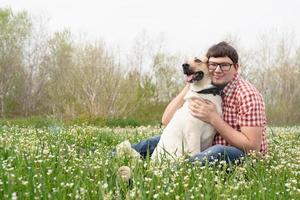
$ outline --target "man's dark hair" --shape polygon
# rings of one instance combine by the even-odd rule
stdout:
[[[214,45],[208,49],[206,56],[209,60],[210,57],[228,57],[232,60],[234,64],[237,64],[238,62],[238,54],[236,50],[230,45],[226,42],[225,43],[224,41]]]

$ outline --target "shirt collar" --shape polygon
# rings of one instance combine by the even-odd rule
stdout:
[[[235,89],[237,82],[239,78],[239,75],[237,74],[235,74],[232,80],[225,86],[223,90],[224,96],[229,96]]]

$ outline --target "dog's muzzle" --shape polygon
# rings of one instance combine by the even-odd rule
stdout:
[[[191,70],[190,65],[186,63],[182,65],[183,71],[183,72],[187,77],[187,81],[191,83],[194,82],[202,80],[204,76],[204,73],[201,71],[193,72],[195,71]]]
[[[194,72],[190,69],[190,65],[186,63],[182,65],[183,71],[184,74],[188,76],[193,74]]]

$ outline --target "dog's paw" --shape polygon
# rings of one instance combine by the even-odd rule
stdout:
[[[132,176],[132,172],[130,167],[126,166],[122,166],[118,169],[117,174],[121,179],[122,180],[128,182],[129,182]]]
[[[128,156],[136,159],[140,159],[141,156],[137,151],[132,148],[130,142],[127,140],[126,140],[122,142],[116,146],[116,155],[120,157]]]

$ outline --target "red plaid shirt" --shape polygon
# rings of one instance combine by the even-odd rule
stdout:
[[[267,153],[266,128],[266,121],[264,101],[262,96],[258,90],[248,82],[244,80],[238,75],[236,75],[231,82],[228,83],[223,90],[224,94],[222,97],[223,109],[223,117],[224,121],[228,123],[231,127],[241,132],[241,127],[263,127],[263,134],[261,146],[260,151],[263,155]],[[216,134],[213,144],[230,145],[218,134]]]

